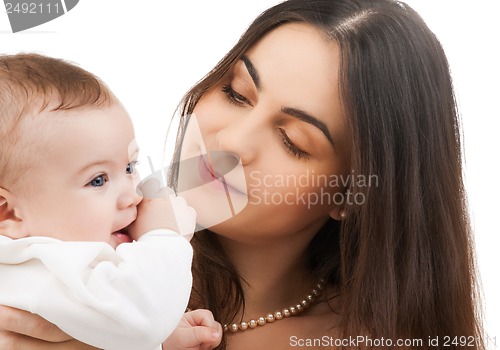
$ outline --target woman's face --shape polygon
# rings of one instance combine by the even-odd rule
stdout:
[[[348,173],[349,145],[346,125],[340,102],[338,85],[339,51],[337,45],[312,26],[296,23],[283,25],[272,31],[249,50],[222,82],[204,95],[196,106],[183,144],[182,159],[220,151],[239,156],[241,162],[237,169],[224,177],[225,184],[215,180],[211,185],[199,187],[195,193],[186,195],[189,204],[197,209],[199,222],[210,222],[211,230],[223,236],[253,243],[257,237],[260,242],[291,235],[317,232],[330,215],[338,219],[338,212],[345,204],[343,180]],[[207,156],[196,171],[217,177],[217,164],[219,157]],[[217,210],[221,211],[229,199],[229,215],[214,214]],[[189,128],[198,128],[202,135],[197,137]],[[223,219],[213,221],[214,215]],[[179,178],[185,176],[181,170]],[[240,181],[243,173],[245,181]]]

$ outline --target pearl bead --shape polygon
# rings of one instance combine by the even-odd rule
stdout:
[[[274,322],[275,318],[273,314],[268,314],[266,318],[266,322],[267,322],[271,323]]]
[[[274,321],[293,316],[301,312],[310,306],[314,301],[317,296],[320,295],[325,286],[325,282],[321,279],[306,297],[297,304],[281,310],[274,313],[270,313],[264,317],[262,316],[257,319],[252,319],[247,322],[242,321],[239,324],[235,323],[228,326],[227,324],[223,325],[224,332],[230,331],[234,333],[239,330],[244,331],[250,328],[252,329],[258,326],[264,326],[265,324],[274,322]]]

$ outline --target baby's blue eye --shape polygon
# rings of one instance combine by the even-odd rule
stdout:
[[[133,162],[128,163],[126,170],[126,173],[129,174],[133,174],[135,171],[136,166],[138,162],[137,161],[133,161]]]
[[[103,187],[106,182],[105,175],[99,175],[90,181],[88,185],[94,187]]]

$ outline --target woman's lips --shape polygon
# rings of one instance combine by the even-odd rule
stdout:
[[[226,167],[225,171],[229,171],[229,174],[220,175],[214,168],[211,164],[208,156],[204,155],[199,157],[199,170],[200,176],[204,184],[209,184],[215,188],[223,191],[246,196],[246,182],[242,174],[243,178],[239,179],[238,183],[241,183],[241,187],[245,188],[244,192],[233,185],[233,184],[227,181],[227,178],[234,169],[230,169],[235,165],[230,165],[230,167]],[[241,166],[240,164],[235,166]],[[241,167],[241,172],[243,172]]]
[[[200,176],[204,184],[209,184],[215,188],[226,192],[228,186],[223,179],[223,177],[218,175],[211,167],[211,166],[207,164],[207,161],[204,156],[199,156],[199,170]]]

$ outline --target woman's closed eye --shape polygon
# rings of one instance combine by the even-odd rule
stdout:
[[[243,107],[243,106],[248,105],[253,107],[253,103],[247,98],[233,89],[231,85],[228,84],[223,86],[222,90],[226,96],[230,103],[235,104],[235,105]]]
[[[292,154],[295,157],[302,160],[306,160],[309,159],[309,154],[306,152],[297,147],[290,139],[283,128],[278,128],[279,132],[281,136],[283,145],[284,145],[288,152]]]
[[[283,144],[287,151],[296,158],[304,160],[308,159],[309,154],[298,147],[292,142],[286,133],[284,129],[279,128],[279,133]],[[242,107],[249,106],[253,107],[252,102],[247,98],[233,89],[231,85],[224,85],[222,90],[231,104]]]

